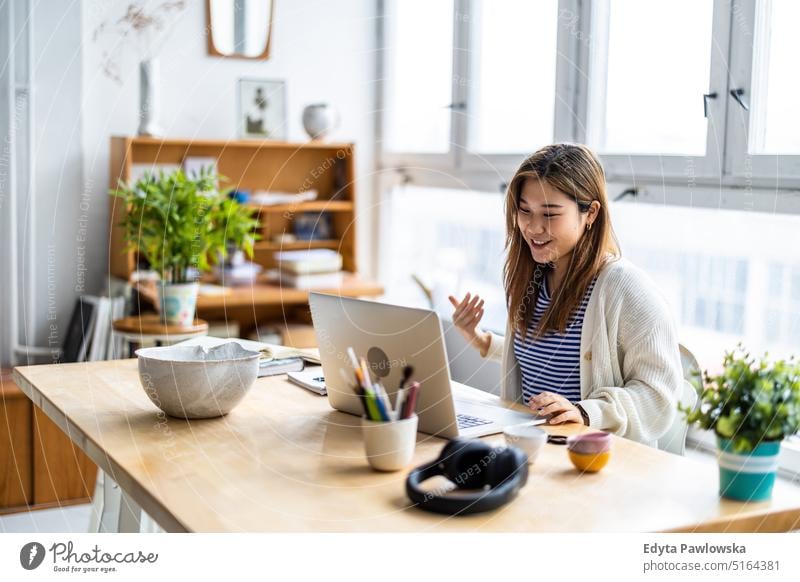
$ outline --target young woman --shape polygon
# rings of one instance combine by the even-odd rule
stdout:
[[[523,162],[508,187],[505,203],[507,256],[504,268],[504,284],[509,315],[505,337],[477,328],[483,314],[484,299],[467,293],[462,302],[451,296],[454,324],[483,357],[502,362],[502,398],[523,402],[540,415],[549,415],[551,424],[578,422],[652,445],[669,428],[676,412],[676,398],[683,380],[676,332],[667,305],[649,277],[621,256],[610,220],[603,169],[597,157],[585,145],[557,144],[542,148]]]

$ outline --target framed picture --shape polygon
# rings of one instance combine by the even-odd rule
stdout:
[[[239,137],[247,139],[265,139],[286,140],[286,107],[285,82],[278,80],[254,79],[239,79],[238,101]]]

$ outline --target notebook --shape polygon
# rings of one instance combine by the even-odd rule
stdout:
[[[288,374],[288,379],[292,382],[317,394],[323,396],[327,396],[327,391],[321,366],[315,366],[301,372],[292,372]]]
[[[260,363],[267,362],[273,360],[282,360],[290,358],[299,358],[311,364],[320,365],[320,358],[318,348],[297,348],[237,338],[221,338],[210,336],[203,336],[193,338],[180,342],[174,345],[189,346],[199,345],[207,349],[232,341],[239,343],[243,348],[261,353]]]

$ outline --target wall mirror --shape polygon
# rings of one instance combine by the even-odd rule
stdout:
[[[210,55],[226,57],[263,60],[269,57],[271,31],[272,26],[273,0],[207,0],[207,16],[208,50]]]

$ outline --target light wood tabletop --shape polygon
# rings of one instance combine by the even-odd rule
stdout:
[[[381,473],[372,471],[365,461],[358,418],[331,409],[326,399],[289,383],[284,376],[259,379],[239,406],[223,419],[187,421],[163,416],[147,397],[139,381],[135,359],[114,361],[24,367],[15,369],[19,387],[148,513],[167,531],[218,532],[498,532],[783,531],[800,527],[800,489],[779,480],[770,502],[744,503],[718,499],[717,467],[657,450],[614,436],[611,462],[598,474],[581,474],[570,465],[564,446],[547,445],[531,469],[528,483],[515,500],[494,512],[452,518],[425,512],[412,506],[403,489],[407,472]],[[445,441],[419,433],[413,466],[436,457]],[[462,395],[489,403],[500,403],[494,396],[472,389]],[[547,428],[562,435],[586,429],[577,425]],[[485,439],[500,446],[504,438],[497,434]]]

